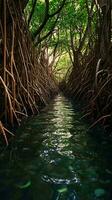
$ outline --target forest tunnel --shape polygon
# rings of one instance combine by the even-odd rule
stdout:
[[[91,118],[93,122],[92,126],[100,122],[106,130],[111,128],[112,112],[112,64],[111,59],[112,55],[111,22],[111,16],[112,2],[109,0],[92,0],[61,0],[60,2],[55,0],[18,0],[0,0],[0,132],[8,145],[8,138],[12,133],[8,130],[16,124],[20,125],[22,119],[28,115],[38,113],[41,107],[47,105],[51,97],[57,93],[59,88],[68,95],[75,99],[83,101],[84,112],[84,116]]]

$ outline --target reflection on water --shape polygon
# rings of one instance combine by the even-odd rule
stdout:
[[[111,200],[112,198],[111,194],[112,170],[112,160],[111,156],[112,150],[110,145],[103,141],[100,145],[98,141],[90,137],[87,133],[87,124],[80,120],[81,114],[73,107],[72,103],[59,94],[48,107],[46,113],[42,113],[38,116],[28,120],[25,124],[17,130],[17,137],[7,150],[1,154],[0,159],[0,200],[75,200],[79,199],[84,200]]]

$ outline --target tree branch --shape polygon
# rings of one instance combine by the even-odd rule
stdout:
[[[49,18],[49,0],[45,0],[45,5],[46,3],[45,9],[45,13],[44,18],[42,23],[39,27],[35,32],[33,35],[34,41],[37,36],[42,30],[46,24]]]
[[[46,6],[44,19],[42,23],[38,29],[37,29],[33,35],[33,37],[34,41],[37,36],[38,35],[39,35],[42,30],[47,23],[50,17],[51,18],[55,16],[55,15],[59,14],[63,7],[64,7],[66,0],[63,0],[62,4],[61,5],[57,11],[52,14],[49,14],[49,0],[45,0],[45,2]],[[47,35],[46,38],[44,35],[43,39],[45,37],[46,39]],[[51,34],[47,34],[48,36]],[[52,31],[48,31],[51,32],[52,34]],[[53,27],[55,27],[54,25]]]
[[[59,17],[60,13],[58,13],[58,15],[51,29],[46,35],[41,38],[39,38],[35,45],[39,44],[40,43],[44,40],[51,34],[52,34],[53,31],[55,27]]]
[[[58,10],[52,14],[49,14],[50,19],[52,17],[53,17],[61,11],[65,4],[66,0],[63,0],[63,1]]]
[[[33,14],[34,13],[37,0],[34,0],[31,12],[30,13],[28,20],[28,27],[30,23],[32,18]]]
[[[91,22],[92,18],[94,5],[94,0],[91,4],[91,6],[90,11],[87,4],[87,0],[86,2],[86,6],[88,14],[88,20],[85,32],[81,41],[79,45],[78,51],[80,52],[81,48],[82,48],[84,43],[90,27],[91,26]]]

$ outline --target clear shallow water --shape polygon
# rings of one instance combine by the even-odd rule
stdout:
[[[59,94],[51,103],[44,112],[37,116],[26,121],[26,123],[17,130],[17,136],[11,145],[0,155],[0,200],[78,200],[76,199],[85,200],[112,200],[112,196],[111,192],[112,188],[112,146],[108,143],[94,138],[87,134],[88,125],[81,120],[81,114],[74,107],[71,102]]]

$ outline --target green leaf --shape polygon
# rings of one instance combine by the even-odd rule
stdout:
[[[111,172],[109,169],[104,170],[109,174],[112,174],[112,170]]]
[[[100,188],[99,188],[95,190],[94,193],[96,197],[100,197],[105,195],[105,193],[106,193],[104,189]]]
[[[31,185],[31,181],[28,181],[28,182],[22,185],[17,185],[18,188],[23,189],[27,188]]]
[[[61,193],[67,192],[67,188],[66,187],[64,188],[58,189],[58,192]]]

